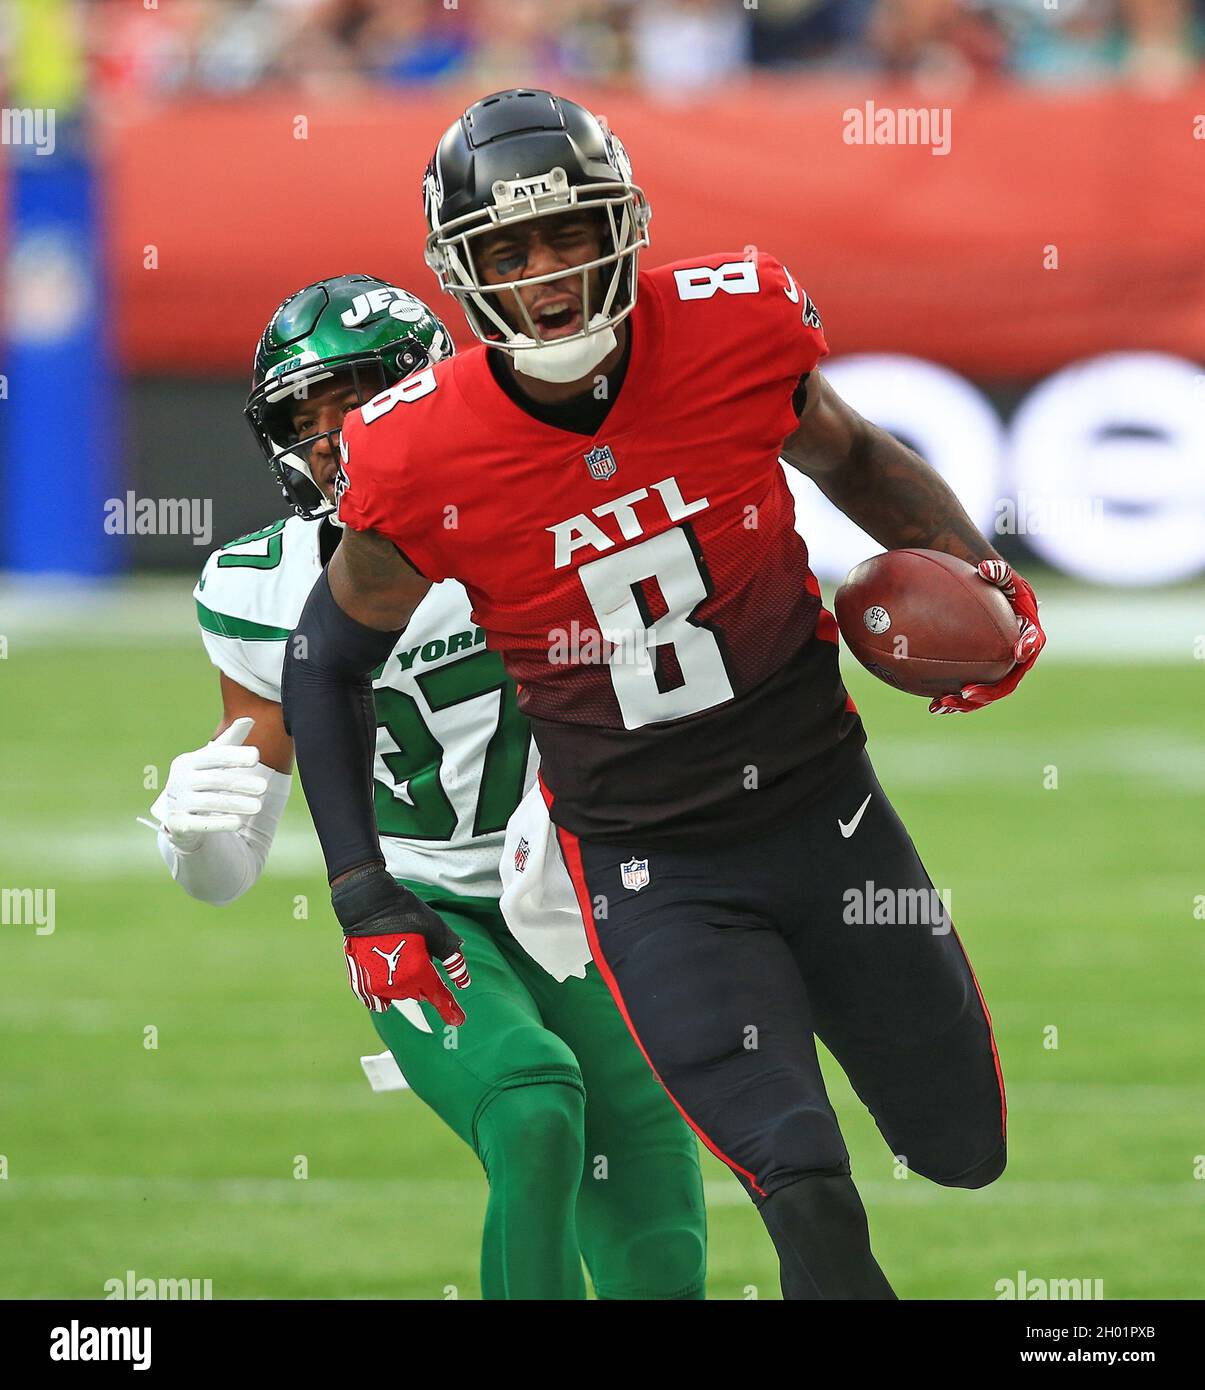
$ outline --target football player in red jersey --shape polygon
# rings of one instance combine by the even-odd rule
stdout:
[[[576,891],[591,951],[649,1064],[698,1134],[741,1178],[776,1244],[786,1298],[893,1297],[871,1250],[865,1217],[816,1059],[816,1035],[832,1050],[901,1162],[946,1186],[982,1187],[1005,1167],[1004,1094],[989,1017],[964,952],[944,913],[911,919],[904,908],[938,895],[866,758],[864,730],[839,676],[835,623],[821,605],[778,456],[812,476],[827,496],[883,545],[939,548],[974,563],[1008,594],[1018,614],[1018,669],[999,687],[968,690],[938,707],[974,708],[1012,690],[1043,643],[1031,588],[994,553],[943,481],[916,455],[844,405],[815,369],[827,351],[818,311],[790,273],[769,255],[724,253],[638,273],[650,212],[620,142],[582,106],[546,92],[512,90],[475,102],[442,138],[426,174],[427,257],[484,345],[417,374],[378,396],[343,427],[340,517],[349,532],[306,604],[286,666],[284,704],[344,932],[386,952],[442,937],[439,919],[383,872],[372,818],[368,681],[431,583],[452,576],[466,585],[478,620],[515,678],[541,754],[543,795]],[[872,899],[902,908],[851,922],[848,892],[870,886]]]

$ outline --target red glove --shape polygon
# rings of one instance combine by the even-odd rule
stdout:
[[[352,991],[373,1012],[386,1012],[393,1000],[418,999],[432,1003],[446,1023],[458,1027],[466,1017],[431,963],[433,954],[442,961],[453,984],[460,990],[470,983],[469,972],[461,952],[462,940],[427,903],[393,879],[379,863],[361,866],[332,885],[332,906],[344,930],[346,959]]]
[[[345,936],[345,953],[351,986],[363,1004],[373,1012],[386,1012],[394,999],[417,999],[432,1003],[446,1024],[458,1026],[465,1022],[466,1015],[434,968],[424,936],[415,933],[406,935]],[[462,954],[456,950],[443,964],[454,984],[461,989],[468,983],[468,971]]]
[[[934,699],[929,706],[930,712],[937,714],[972,711],[998,700],[1011,693],[1035,662],[1047,639],[1039,621],[1037,600],[1032,587],[1003,560],[989,559],[980,562],[977,568],[981,578],[1002,590],[1017,616],[1019,631],[1015,651],[1016,666],[996,684],[974,684],[963,688],[959,695],[947,695]]]

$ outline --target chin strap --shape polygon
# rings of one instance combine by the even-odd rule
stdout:
[[[600,313],[592,319],[587,333],[579,338],[540,344],[527,335],[513,335],[507,342],[515,370],[540,380],[556,383],[568,383],[583,377],[616,347],[617,340],[613,325],[603,326],[606,317]]]

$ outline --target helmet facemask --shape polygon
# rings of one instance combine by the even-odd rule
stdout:
[[[561,353],[563,346],[597,337],[614,346],[614,327],[631,312],[635,302],[638,253],[649,244],[647,229],[651,211],[641,188],[629,182],[596,182],[570,186],[564,169],[557,167],[543,175],[493,183],[493,203],[433,229],[426,242],[426,258],[444,289],[458,300],[476,337],[490,346],[532,358],[553,354],[586,363],[579,374],[589,370],[591,350]],[[591,210],[602,216],[604,229],[602,254],[586,263],[543,275],[484,284],[475,251],[484,235],[512,224]],[[524,303],[520,290],[565,279],[580,275],[582,326],[576,332],[548,340]],[[600,293],[591,296],[591,275],[602,271]],[[514,308],[518,329],[499,310],[503,303]],[[428,196],[428,216],[433,217],[438,200]],[[551,375],[548,379],[575,379]]]
[[[297,514],[310,521],[334,514],[334,504],[327,498],[313,464],[314,449],[325,439],[332,459],[339,460],[340,427],[299,437],[292,421],[297,404],[307,399],[314,388],[345,376],[358,408],[401,378],[396,372],[389,372],[379,357],[367,356],[307,363],[267,379],[251,395],[245,413],[268,461],[270,470]],[[425,349],[415,344],[415,364],[400,375],[423,369],[428,360]]]

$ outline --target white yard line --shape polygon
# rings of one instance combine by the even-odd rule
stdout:
[[[8,578],[0,580],[0,631],[8,638],[10,660],[24,650],[68,645],[88,648],[186,644],[201,649],[190,579],[167,579],[94,581],[80,584],[54,579],[43,581]],[[199,553],[197,567],[198,575],[208,552]]]
[[[889,794],[897,789],[953,790],[964,796],[966,787],[1003,788],[1042,787],[1048,765],[1056,766],[1063,785],[1105,777],[1128,783],[1133,789],[1200,794],[1205,784],[1205,740],[1195,739],[1188,730],[1160,730],[1137,722],[1128,728],[1106,729],[1083,734],[1072,731],[995,735],[955,753],[948,740],[920,731],[909,737],[876,737],[871,721],[869,750]]]
[[[0,837],[8,866],[19,865],[22,873],[53,870],[95,878],[119,877],[134,874],[167,878],[167,870],[159,854],[154,833],[131,818],[129,830],[116,826],[103,828],[49,818],[42,831],[0,819]],[[312,828],[285,828],[277,833],[263,876],[323,875],[320,849]],[[6,882],[13,878],[13,868],[6,868]]]
[[[1022,735],[1005,735],[977,744],[963,756],[952,756],[949,743],[940,736],[921,733],[904,738],[872,738],[871,751],[889,795],[912,789],[964,793],[968,785],[986,792],[1041,786],[1047,764],[1054,763],[1067,784],[1107,778],[1124,782],[1134,791],[1199,795],[1205,784],[1205,742],[1187,735],[1136,727],[1088,734],[1066,733],[1048,740]],[[98,827],[95,821],[47,817],[0,818],[0,839],[7,864],[26,876],[56,872],[95,878],[165,875],[152,832],[133,818]],[[312,828],[302,819],[279,830],[264,872],[266,876],[321,875],[320,850]]]
[[[89,648],[171,645],[200,647],[191,592],[191,577],[149,577],[80,584],[61,580],[37,581],[0,578],[0,633],[8,638],[10,659],[22,650],[69,644]],[[1194,644],[1205,635],[1205,584],[1197,583],[1165,589],[1104,589],[1073,584],[1057,576],[1040,579],[1043,624],[1051,641],[1043,662],[1077,661],[1091,663],[1145,664],[1194,660]],[[835,584],[826,580],[822,589],[830,608]],[[198,573],[206,553],[198,552]]]

